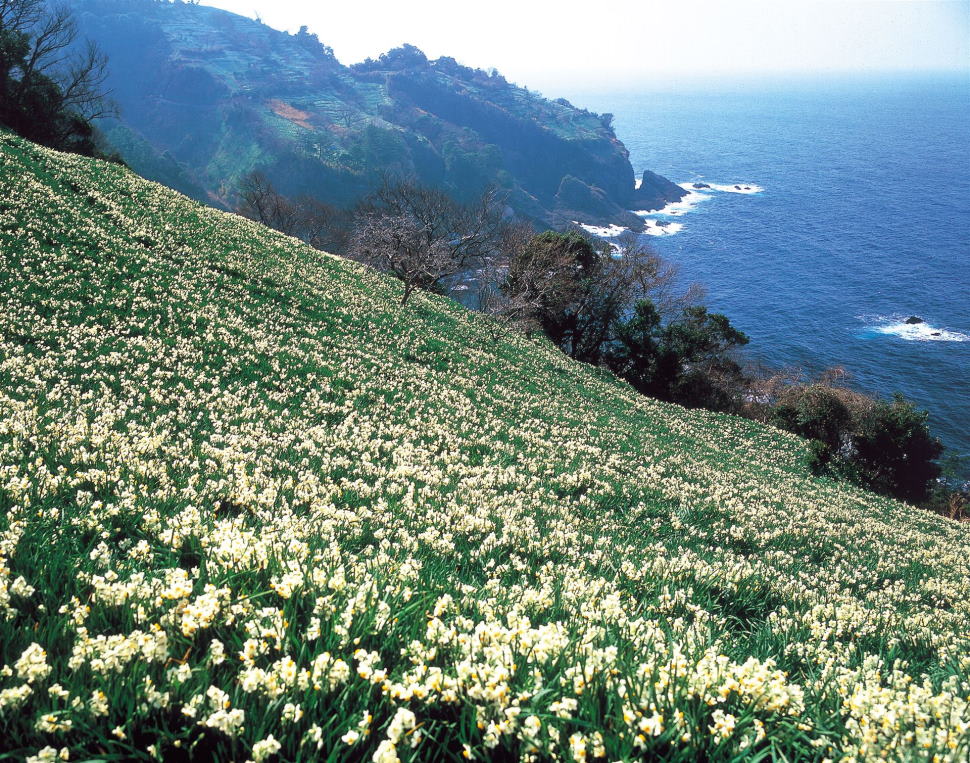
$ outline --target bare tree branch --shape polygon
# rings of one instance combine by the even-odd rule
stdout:
[[[69,7],[65,5],[54,6],[49,13],[43,16],[30,32],[31,38],[31,49],[21,68],[20,95],[32,85],[34,77],[40,74],[53,73],[55,81],[58,73],[68,60],[68,51],[77,38],[78,31]]]
[[[493,251],[503,224],[496,193],[488,190],[474,206],[460,205],[442,191],[422,186],[412,180],[386,178],[381,188],[360,205],[349,251],[351,257],[397,276],[404,284],[403,304],[407,303],[415,289],[442,291],[447,281],[482,264]]]
[[[67,2],[52,5],[44,0],[0,0],[0,122],[33,140],[60,148],[90,153],[95,150],[91,120],[112,114],[116,111],[104,90],[107,74],[107,59],[94,43],[79,44],[79,31],[70,6]]]
[[[44,0],[0,0],[0,28],[19,31],[23,31],[34,27],[40,23],[45,9]]]
[[[106,97],[104,87],[108,74],[108,58],[93,41],[87,41],[83,49],[71,57],[66,68],[58,79],[62,94],[62,108],[76,112],[90,120],[116,114],[116,108]]]

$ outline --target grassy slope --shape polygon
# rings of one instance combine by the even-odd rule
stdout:
[[[970,598],[968,528],[806,473],[804,441],[749,422],[657,403],[537,341],[494,333],[489,321],[440,298],[421,295],[401,311],[397,283],[233,216],[214,212],[112,165],[56,154],[0,133],[0,608],[0,746],[20,755],[69,746],[73,759],[139,756],[264,759],[277,748],[280,759],[502,759],[731,759],[965,756],[967,748]]]

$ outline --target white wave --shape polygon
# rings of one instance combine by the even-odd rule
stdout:
[[[628,228],[618,225],[613,224],[605,227],[579,223],[578,221],[573,221],[573,223],[589,233],[600,238],[615,238],[628,231]]]
[[[749,195],[763,192],[764,188],[756,184],[750,183],[730,183],[726,184],[716,183],[709,183],[703,180],[699,180],[680,184],[685,189],[691,191],[711,191],[742,194]],[[706,186],[705,188],[697,189],[694,184],[701,184]]]
[[[668,204],[660,210],[644,210],[634,211],[634,213],[643,218],[665,217],[674,217],[681,216],[693,210],[700,203],[710,198],[710,194],[701,193],[692,191],[680,200]]]
[[[709,199],[716,193],[732,193],[748,195],[760,193],[764,190],[762,186],[751,183],[735,183],[729,184],[711,183],[701,180],[695,180],[678,184],[688,192],[682,199],[669,203],[660,210],[632,210],[635,214],[644,220],[644,234],[656,237],[674,235],[682,231],[685,226],[679,222],[670,222],[670,218],[681,217],[696,209],[698,205]],[[619,225],[597,226],[572,221],[577,225],[592,235],[607,239],[617,237],[629,230]],[[637,179],[637,188],[641,182]],[[696,189],[695,185],[704,185]]]
[[[644,220],[645,228],[643,232],[645,235],[658,236],[673,235],[683,230],[684,226],[682,223],[672,223],[646,218]]]
[[[718,183],[708,183],[702,180],[686,181],[679,186],[689,192],[679,201],[669,203],[660,210],[634,210],[634,214],[643,218],[646,227],[643,233],[653,236],[673,235],[683,230],[685,225],[679,223],[662,224],[673,217],[681,217],[696,209],[699,204],[709,199],[716,193],[723,192],[749,195],[759,193],[765,190],[761,186],[751,183],[722,184]],[[701,188],[694,187],[701,184]]]
[[[935,327],[925,322],[913,324],[897,318],[887,318],[889,322],[874,326],[870,329],[875,333],[894,336],[909,341],[970,342],[970,335]]]

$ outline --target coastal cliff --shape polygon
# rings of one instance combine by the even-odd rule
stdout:
[[[498,73],[469,68],[448,57],[430,60],[414,46],[401,47],[373,60],[348,67],[338,61],[330,48],[304,29],[293,36],[247,18],[205,6],[144,0],[77,0],[76,12],[83,35],[97,42],[109,56],[113,94],[122,117],[106,126],[107,138],[134,170],[218,206],[232,207],[240,178],[257,169],[287,195],[309,194],[331,204],[348,205],[375,187],[385,173],[415,176],[421,182],[443,188],[461,201],[476,197],[487,185],[501,189],[516,214],[554,228],[574,221],[640,228],[642,222],[628,210],[646,208],[643,186],[637,190],[627,148],[618,140],[607,118],[510,83]],[[649,203],[658,209],[684,192],[668,181],[653,185]]]

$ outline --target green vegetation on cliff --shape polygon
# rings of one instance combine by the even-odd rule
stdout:
[[[214,211],[108,163],[62,155],[0,133],[0,748],[16,757],[88,759],[311,760],[965,760],[970,740],[970,588],[968,527],[807,473],[807,441],[746,420],[658,403],[541,341],[496,331],[489,319],[424,292],[400,309],[401,283],[241,219]]]
[[[618,223],[639,229],[643,222],[627,210],[662,205],[685,194],[679,187],[656,187],[657,193],[637,192],[627,150],[615,136],[608,119],[512,84],[496,73],[467,68],[449,57],[430,61],[418,49],[406,45],[374,60],[346,68],[316,37],[304,31],[291,36],[253,20],[208,7],[151,0],[77,0],[76,7],[82,30],[109,54],[112,92],[122,109],[122,121],[111,130],[128,163],[146,176],[164,180],[160,158],[128,149],[143,141],[175,161],[211,199],[232,206],[238,181],[254,170],[262,171],[285,196],[305,194],[344,207],[376,187],[385,171],[413,177],[462,201],[474,199],[487,184],[502,189],[518,214],[553,227],[571,222]],[[124,138],[122,131],[135,132],[138,137]]]

